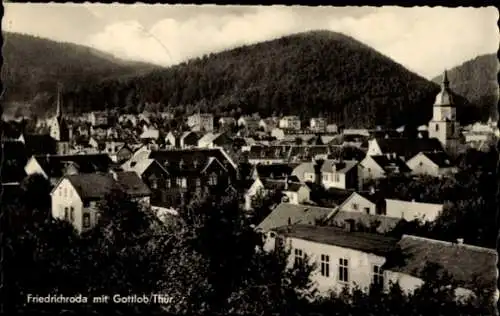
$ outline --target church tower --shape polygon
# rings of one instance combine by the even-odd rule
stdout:
[[[56,104],[56,113],[54,117],[50,120],[49,131],[51,137],[57,141],[57,150],[58,154],[69,154],[69,149],[70,135],[68,126],[62,114],[61,90],[61,86],[58,85],[57,99]]]
[[[447,71],[445,70],[443,78],[443,81],[440,93],[436,97],[433,109],[433,115],[432,119],[429,123],[429,137],[438,139],[442,144],[444,149],[450,153],[455,153],[458,148],[460,136],[459,127],[456,116],[456,106],[454,102],[452,92],[449,86]]]

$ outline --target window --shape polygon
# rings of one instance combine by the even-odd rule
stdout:
[[[435,131],[439,131],[439,126],[437,123],[435,126]]]
[[[303,263],[304,258],[303,251],[300,249],[294,249],[294,263],[295,265],[299,265]]]
[[[451,134],[454,134],[455,130],[454,132],[455,128],[454,130],[454,125],[452,122],[451,127]]]
[[[166,188],[170,188],[171,186],[171,179],[169,178],[167,179],[166,180]]]
[[[373,266],[373,271],[372,282],[373,284],[379,286],[383,286],[384,282],[384,273],[381,267],[376,265]]]
[[[213,186],[217,185],[217,175],[215,174],[211,174],[209,178],[209,185]]]
[[[198,189],[201,185],[201,181],[198,177],[196,180],[196,186]]]
[[[90,214],[88,213],[84,213],[83,216],[83,227],[85,228],[89,228],[90,226]]]
[[[177,178],[176,181],[176,185],[177,187],[181,187],[182,183],[182,178]]]
[[[366,214],[370,214],[370,208],[369,207],[365,207],[364,210]]]
[[[74,207],[71,206],[70,209],[70,221],[73,222],[74,222]]]
[[[329,256],[327,255],[321,255],[321,275],[325,277],[329,277],[329,272],[330,268],[329,263]]]
[[[69,207],[65,207],[64,210],[64,219],[67,221],[69,219],[68,208]]]
[[[66,197],[67,197],[67,188],[64,188],[63,191],[63,196]]]
[[[340,182],[340,175],[337,173],[335,173],[335,182]]]
[[[328,181],[328,176],[329,175],[325,174],[323,176],[323,181],[326,181],[324,182]]]
[[[358,210],[359,206],[357,203],[352,203],[352,209],[354,210]]]
[[[339,273],[338,275],[339,281],[344,282],[349,282],[348,267],[348,259],[340,258],[339,261]]]

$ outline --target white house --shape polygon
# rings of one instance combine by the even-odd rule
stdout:
[[[283,129],[279,128],[273,128],[271,131],[271,137],[273,137],[277,139],[278,140],[283,140],[285,137],[285,133]]]
[[[285,116],[279,120],[279,128],[287,130],[300,130],[301,128],[301,122],[299,117],[297,116]]]
[[[359,185],[358,172],[358,164],[356,161],[346,160],[342,161],[329,159],[323,162],[320,170],[315,170],[315,162],[306,162],[299,165],[293,170],[292,175],[296,176],[301,182],[311,182],[323,185],[325,188],[352,189],[357,189]]]
[[[360,168],[363,180],[377,179],[384,178],[391,175],[403,175],[408,174],[412,171],[403,160],[395,154],[387,154],[385,155],[375,155],[371,156],[367,155],[360,163]]]
[[[212,114],[206,113],[197,113],[188,117],[187,121],[187,125],[189,126],[192,131],[197,131],[212,132],[214,129],[214,118]]]
[[[358,192],[354,192],[339,206],[339,210],[345,212],[354,212],[375,215],[373,214],[379,215],[383,213],[383,206],[380,202],[384,201],[376,194],[364,193]]]
[[[324,118],[318,117],[320,118],[311,118],[310,121],[310,127],[309,125],[310,130],[318,132],[324,132],[326,129],[326,119]]]
[[[237,124],[238,126],[243,127],[249,130],[256,130],[259,128],[260,118],[257,116],[243,116],[238,119]]]
[[[270,191],[274,190],[281,191],[286,198],[287,202],[291,204],[299,204],[309,200],[310,198],[310,190],[307,185],[300,183],[292,182],[287,178],[283,180],[265,179],[257,178],[245,194],[245,209],[249,210],[253,207],[251,207],[253,199],[258,196],[263,196],[267,195]]]
[[[443,204],[427,203],[411,201],[406,201],[390,199],[385,199],[385,215],[389,217],[406,219],[404,220],[408,221],[412,221],[416,219],[432,222],[439,216],[443,209]]]
[[[89,229],[96,225],[99,219],[98,202],[102,200],[114,189],[123,191],[132,198],[137,200],[142,203],[148,205],[151,192],[148,188],[135,172],[119,172],[115,173],[101,174],[96,173],[71,175],[65,176],[56,184],[51,193],[52,207],[52,217],[68,221],[72,223],[77,231],[81,232]]]
[[[368,141],[368,149],[367,154],[368,156],[394,154],[406,161],[420,152],[443,152],[444,150],[439,140],[435,138],[382,138],[376,137]]]
[[[435,177],[448,175],[456,173],[458,169],[452,162],[450,157],[444,152],[438,153],[425,153],[421,152],[416,155],[407,161],[407,164],[412,171],[413,174],[418,175],[426,175],[435,176]]]
[[[368,290],[372,283],[386,285],[386,274],[382,267],[386,261],[386,255],[392,251],[398,240],[381,235],[357,232],[331,227],[295,224],[297,225],[287,226],[274,229],[268,235],[265,245],[265,249],[273,249],[277,243],[282,243],[286,248],[290,249],[292,254],[289,260],[289,265],[302,262],[307,254],[311,263],[315,262],[318,268],[312,273],[311,278],[315,285],[319,295],[328,295],[331,290],[339,292],[345,287],[352,289],[356,284],[363,290]]]

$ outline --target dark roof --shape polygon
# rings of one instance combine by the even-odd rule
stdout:
[[[285,191],[296,192],[305,184],[303,184],[299,182],[291,182],[290,180],[286,179],[281,180],[269,179],[261,179],[262,182],[265,188],[265,189],[278,190]]]
[[[283,177],[287,175],[290,176],[293,170],[293,167],[288,164],[277,164],[265,165],[257,164],[255,168],[257,172],[259,177],[266,178],[270,178]]]
[[[412,157],[420,152],[440,152],[444,151],[442,146],[438,139],[432,138],[375,138],[383,154],[395,153],[399,155],[408,159]]]
[[[289,153],[292,146],[286,145],[277,145],[273,146],[251,146],[248,155],[248,159],[282,159],[287,160],[289,157]]]
[[[56,154],[56,140],[49,135],[28,134],[24,136],[26,149],[29,155],[52,154]]]
[[[429,153],[423,153],[424,155],[441,168],[445,168],[452,167],[453,165],[452,159],[449,155],[444,152],[434,153]]]
[[[152,193],[135,172],[116,172],[116,180],[111,173],[94,173],[71,175],[65,177],[70,181],[77,191],[80,196],[83,200],[96,200],[103,198],[114,190],[119,190],[134,197],[148,196]]]
[[[334,209],[312,206],[291,204],[287,203],[281,203],[259,224],[257,228],[266,231],[270,230],[274,228],[284,226],[289,224],[289,219],[291,224],[298,224],[298,223],[314,225],[316,221],[325,219]]]
[[[292,146],[289,156],[291,160],[298,160],[303,161],[305,160],[310,161],[314,158],[319,155],[327,155],[331,153],[329,146],[325,145],[312,145],[300,146]]]
[[[227,155],[223,149],[217,148],[195,148],[191,149],[181,149],[163,150],[151,151],[148,158],[157,160],[166,170],[169,174],[178,176],[192,174],[198,174],[204,170],[205,168],[213,163],[221,164],[230,174],[235,175],[237,171],[233,161]]]
[[[51,178],[56,177],[62,177],[65,166],[69,163],[73,164],[77,168],[79,173],[108,172],[112,163],[112,161],[108,155],[104,154],[85,154],[83,155],[42,155],[34,156],[36,160],[42,168],[47,176]]]
[[[285,226],[274,229],[277,233],[289,237],[302,239],[314,242],[332,245],[344,248],[352,249],[372,254],[384,256],[394,251],[398,240],[394,238],[388,237],[382,235],[362,232],[352,232],[335,227],[306,225],[300,224]]]
[[[496,263],[498,255],[496,250],[464,244],[459,244],[414,236],[404,235],[398,244],[403,255],[404,263],[399,263],[388,261],[386,264],[386,269],[407,274],[418,277],[422,276],[423,269],[427,263],[433,263],[441,265],[450,274],[453,280],[459,283],[462,288],[474,289],[476,285],[480,285],[496,289],[496,273],[497,275]]]
[[[411,170],[403,160],[399,157],[395,157],[392,155],[389,154],[385,155],[375,155],[370,157],[387,173],[400,173],[411,172]]]

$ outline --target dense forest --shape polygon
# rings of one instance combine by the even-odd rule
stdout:
[[[477,106],[481,114],[481,119],[484,121],[488,120],[491,115],[493,119],[498,119],[497,107],[499,99],[498,78],[497,78],[499,67],[498,57],[494,54],[488,54],[479,56],[462,64],[452,69],[447,73],[450,80],[450,86],[453,91],[464,97],[474,105]],[[433,82],[440,83],[442,80],[442,75],[434,79]]]
[[[97,82],[109,77],[135,75],[142,74],[157,67],[145,63],[131,62],[118,59],[112,56],[92,48],[68,43],[57,42],[33,36],[14,33],[2,32],[4,43],[3,50],[2,82],[6,90],[4,104],[14,106],[22,106],[27,103],[31,108],[38,108],[42,112],[52,104],[58,81],[64,84],[65,89],[74,90],[81,86],[93,85]]]
[[[132,110],[143,104],[150,102],[162,104],[166,108],[178,112],[210,109],[221,115],[259,112],[263,115],[282,114],[296,114],[305,118],[322,114],[339,123],[350,126],[401,125],[411,120],[417,123],[425,123],[430,119],[432,103],[439,90],[438,86],[410,72],[403,67],[369,47],[345,35],[323,30],[296,34],[265,42],[241,47],[191,60],[173,67],[129,80],[111,80],[67,96],[69,99],[83,109],[106,105],[126,108]]]

